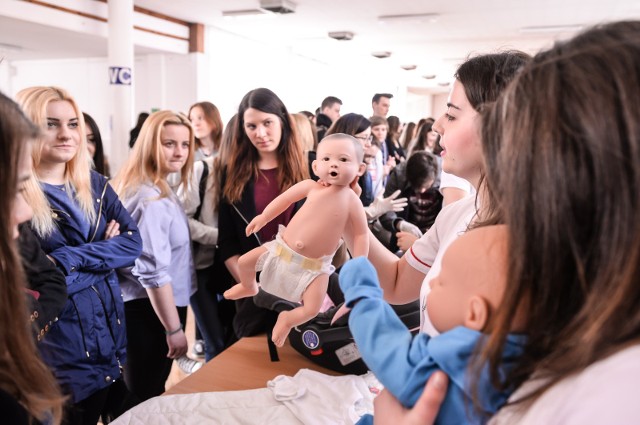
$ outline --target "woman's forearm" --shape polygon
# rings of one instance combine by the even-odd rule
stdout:
[[[240,273],[238,263],[239,255],[235,255],[231,257],[230,257],[226,260],[224,262],[229,272],[232,276],[236,282],[241,282]]]
[[[164,284],[166,285],[156,288],[147,288],[147,293],[156,314],[167,332],[175,331],[179,327],[182,325],[176,307],[173,295],[173,290],[171,284]]]

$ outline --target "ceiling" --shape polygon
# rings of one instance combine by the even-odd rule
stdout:
[[[223,11],[259,8],[259,0],[134,0],[135,5],[187,21],[200,23],[269,45],[285,46],[294,53],[320,62],[362,67],[363,72],[373,69],[404,80],[408,86],[420,87],[435,86],[449,82],[456,66],[470,54],[513,48],[533,53],[560,38],[571,36],[578,28],[602,22],[624,19],[640,19],[640,2],[636,0],[611,0],[606,5],[600,0],[454,0],[447,2],[417,0],[290,0],[297,4],[295,13],[229,20],[221,15]],[[107,45],[105,39],[0,16],[0,55],[13,59],[29,59],[107,56]],[[408,18],[382,23],[378,21],[378,16],[422,14],[437,14],[433,19]],[[333,31],[348,31],[354,34],[352,41],[339,41],[329,38],[327,34]],[[371,52],[388,51],[392,55],[385,59],[376,59]],[[136,48],[136,54],[148,53],[153,50]],[[416,65],[416,69],[405,71],[400,66]],[[427,81],[426,75],[436,76]]]

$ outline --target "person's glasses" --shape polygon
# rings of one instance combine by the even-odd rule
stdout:
[[[373,139],[373,135],[368,135],[370,136],[353,136],[356,138],[364,142],[371,142]]]

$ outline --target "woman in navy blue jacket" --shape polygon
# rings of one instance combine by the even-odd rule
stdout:
[[[48,257],[66,276],[68,300],[63,310],[40,345],[43,358],[52,369],[64,392],[70,396],[67,414],[69,423],[95,424],[102,413],[122,413],[128,392],[121,379],[121,370],[126,358],[126,336],[122,295],[114,269],[132,264],[141,252],[141,239],[136,225],[104,177],[91,170],[86,143],[83,117],[76,103],[64,90],[53,87],[32,87],[18,92],[17,99],[31,120],[42,128],[42,136],[36,141],[32,154],[34,168],[32,178],[25,186],[25,195],[34,212],[31,225]],[[108,403],[118,404],[114,412],[104,412]]]

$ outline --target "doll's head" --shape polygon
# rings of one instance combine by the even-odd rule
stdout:
[[[451,244],[443,256],[440,274],[430,281],[431,290],[427,297],[426,306],[430,321],[439,332],[446,332],[458,326],[462,326],[479,331],[490,331],[492,315],[500,305],[506,282],[508,254],[507,239],[507,227],[503,225],[476,228],[462,235]]]
[[[333,185],[346,186],[353,182],[355,178],[363,173],[365,165],[363,164],[364,153],[362,145],[355,137],[342,133],[335,133],[324,138],[318,146],[316,160],[313,161],[312,167],[315,174],[324,182]]]

